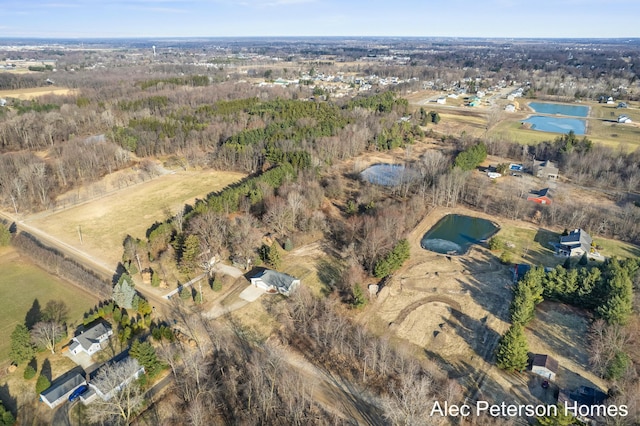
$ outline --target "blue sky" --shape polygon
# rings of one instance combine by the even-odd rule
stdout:
[[[516,37],[640,37],[640,0],[366,0],[0,0],[0,37],[106,37],[291,36],[377,36]]]

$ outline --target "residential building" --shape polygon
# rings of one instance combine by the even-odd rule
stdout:
[[[101,321],[84,330],[78,335],[73,338],[69,350],[71,354],[76,355],[81,352],[91,355],[101,350],[101,344],[109,339],[109,338],[113,333],[111,326],[105,322]]]
[[[69,373],[54,381],[51,386],[40,394],[40,400],[46,404],[52,409],[65,402],[72,393],[78,388],[83,385],[86,385],[87,383],[83,375],[78,372],[72,372],[74,373]]]
[[[631,118],[626,115],[619,115],[617,119],[618,124],[619,123],[623,123],[623,124],[627,123],[631,123],[632,122]]]
[[[117,364],[124,363],[132,363],[134,367],[129,370],[130,366],[124,367],[132,373],[126,377],[118,384],[112,388],[108,388],[100,384],[96,384],[94,380],[89,384],[90,390],[85,397],[80,399],[86,400],[88,403],[93,399],[94,393],[103,400],[106,401],[110,400],[116,393],[123,389],[126,385],[135,380],[145,373],[144,366],[141,366],[135,358],[127,357],[117,363]],[[111,368],[119,368],[112,364]]]
[[[300,280],[289,275],[272,270],[266,269],[250,279],[252,285],[264,289],[268,292],[274,293],[278,292],[287,296],[300,285]]]
[[[531,192],[527,197],[527,201],[531,201],[539,204],[548,205],[552,204],[551,193],[550,188],[545,188],[538,191]]]
[[[591,412],[591,407],[603,405],[608,395],[597,389],[585,386],[580,386],[576,391],[570,391],[561,389],[558,396],[558,402],[564,405],[567,409],[569,413],[573,414],[579,420],[588,424],[593,419],[589,416],[582,416],[578,413]]]
[[[588,233],[581,229],[576,229],[571,231],[568,235],[560,237],[560,243],[556,245],[556,254],[569,257],[574,256],[581,256],[586,253],[590,253],[591,249],[592,239]]]
[[[534,161],[533,171],[534,175],[540,178],[547,179],[557,180],[559,172],[559,170],[552,161]]]

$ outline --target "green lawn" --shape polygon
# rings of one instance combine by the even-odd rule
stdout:
[[[521,228],[509,225],[504,225],[497,235],[507,243],[511,243],[514,246],[507,249],[513,253],[512,259],[513,263],[527,263],[552,267],[564,263],[565,258],[559,258],[554,255],[553,247],[548,243],[558,241],[560,234],[543,228],[535,229]],[[640,257],[640,247],[624,242],[596,237],[594,240],[597,245],[601,247],[600,254],[606,257],[616,257],[621,258]],[[501,252],[497,252],[495,256],[499,256]]]
[[[100,300],[74,286],[51,275],[31,263],[11,248],[3,247],[0,251],[0,298],[2,305],[0,312],[0,363],[7,362],[10,345],[10,335],[17,324],[24,321],[27,313],[37,302],[42,309],[49,300],[62,300],[68,305],[70,313],[69,324],[78,324],[83,317],[83,313],[95,305]]]

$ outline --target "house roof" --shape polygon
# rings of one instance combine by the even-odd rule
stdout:
[[[545,188],[538,191],[538,195],[542,197],[545,196],[543,197],[551,198],[550,188]]]
[[[75,388],[81,385],[86,383],[85,378],[79,373],[75,373],[66,377],[62,378],[62,380],[57,380],[47,389],[40,394],[44,398],[51,403],[56,401],[63,397],[70,392]]]
[[[277,288],[289,289],[294,282],[299,280],[287,274],[279,272],[272,270],[266,269],[261,272],[252,278],[258,278],[269,285],[273,286]]]
[[[582,386],[573,392],[565,390],[561,390],[558,397],[558,402],[565,403],[565,404],[570,401],[576,401],[580,405],[587,405],[589,406],[601,404],[607,397],[605,393],[597,389],[585,386]]]
[[[549,173],[553,174],[557,174],[559,170],[557,166],[552,162],[548,160],[544,160],[546,161],[537,161],[535,162],[535,166],[537,170],[545,170]]]
[[[553,373],[557,373],[559,365],[557,360],[548,355],[544,354],[535,354],[533,361],[532,366],[544,367],[553,372]]]
[[[571,248],[581,247],[585,252],[589,252],[591,247],[592,239],[588,233],[581,229],[576,229],[571,231],[568,235],[560,237],[560,244],[566,246],[573,247]]]
[[[102,322],[98,322],[98,323],[87,329],[79,335],[73,339],[80,344],[86,351],[90,348],[92,344],[99,342],[99,338],[109,332],[111,328],[109,324]],[[72,350],[76,347],[72,344],[70,348]]]

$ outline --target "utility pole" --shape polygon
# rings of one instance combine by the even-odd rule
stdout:
[[[78,226],[78,230],[79,238],[82,246],[83,242],[83,239],[81,230],[81,226],[79,224]]]

